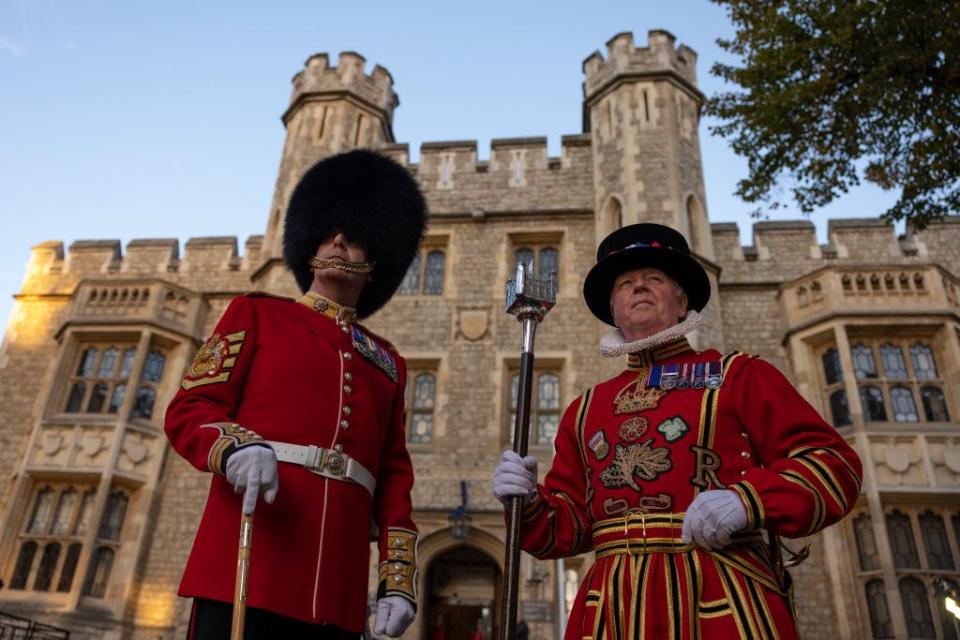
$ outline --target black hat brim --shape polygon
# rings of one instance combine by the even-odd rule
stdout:
[[[683,289],[687,296],[687,308],[699,312],[705,307],[710,297],[710,283],[705,270],[692,256],[668,248],[645,246],[626,249],[608,256],[596,264],[586,276],[583,287],[584,298],[590,311],[603,322],[615,326],[610,306],[611,293],[616,278],[626,271],[644,268],[655,268],[661,270],[675,280]]]

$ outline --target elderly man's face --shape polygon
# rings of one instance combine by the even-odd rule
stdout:
[[[651,268],[642,268],[625,272],[616,279],[611,294],[611,306],[614,323],[622,332],[628,342],[647,337],[676,324],[685,317],[687,310],[687,296],[675,280],[659,269]]]

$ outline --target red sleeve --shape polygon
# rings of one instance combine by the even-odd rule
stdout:
[[[739,494],[747,510],[750,528],[762,526],[775,533],[790,537],[807,536],[836,522],[851,510],[859,494],[863,468],[858,456],[833,427],[826,423],[815,410],[774,366],[757,358],[745,362],[733,379],[731,400],[762,465],[748,470],[742,480],[728,487]]]
[[[414,478],[411,459],[406,447],[406,437],[404,415],[404,392],[406,381],[406,365],[403,359],[396,355],[398,378],[390,422],[384,439],[373,505],[373,514],[379,529],[379,569],[380,585],[378,589],[378,598],[394,595],[404,597],[416,607],[416,588],[417,582],[416,559],[417,529],[412,519],[412,503],[411,494]]]
[[[579,554],[592,549],[592,534],[587,508],[586,493],[590,480],[587,476],[577,435],[578,414],[585,399],[582,395],[568,407],[561,420],[555,442],[555,454],[552,466],[543,483],[538,486],[537,494],[532,503],[525,508],[521,525],[521,548],[540,559],[565,557]]]
[[[256,317],[253,300],[239,296],[230,303],[209,339],[202,345],[186,371],[179,390],[167,409],[165,420],[165,432],[173,448],[196,468],[223,474],[227,457],[239,447],[260,444],[260,436],[234,423],[233,419],[239,403],[248,371],[256,350]]]

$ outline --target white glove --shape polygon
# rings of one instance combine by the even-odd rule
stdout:
[[[538,463],[534,456],[529,456],[522,458],[515,452],[511,450],[503,451],[500,464],[496,468],[493,478],[493,495],[506,506],[512,496],[524,496],[524,504],[529,506],[536,494],[537,488]]]
[[[265,446],[251,445],[237,450],[230,455],[227,462],[225,472],[226,478],[234,487],[236,493],[244,493],[243,506],[242,510],[245,515],[253,515],[259,494],[263,492],[266,502],[272,504],[277,494],[279,486],[276,455],[273,449]]]
[[[378,635],[385,634],[390,637],[399,637],[413,621],[415,617],[413,605],[407,600],[399,596],[386,596],[378,600],[374,629],[374,633]]]
[[[747,513],[737,493],[731,490],[709,490],[699,494],[688,507],[682,526],[681,542],[685,544],[693,540],[700,546],[708,550],[718,550],[730,544],[732,534],[745,528],[748,522]]]

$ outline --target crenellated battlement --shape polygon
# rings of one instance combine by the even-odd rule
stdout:
[[[597,50],[583,61],[585,79],[583,85],[584,102],[589,103],[622,78],[670,75],[679,80],[697,95],[696,61],[697,53],[685,45],[675,46],[675,37],[665,30],[650,30],[648,34],[648,47],[635,47],[633,33],[625,32],[616,35],[607,42],[607,53],[606,58]]]
[[[238,252],[238,240],[235,236],[190,238],[185,244],[181,255],[178,239],[131,239],[123,252],[120,240],[77,240],[65,251],[62,241],[46,241],[33,247],[20,295],[69,294],[80,282],[90,280],[106,281],[145,278],[161,279],[185,287],[201,291],[225,286],[234,291],[251,290],[250,277],[259,260],[263,236],[256,235],[248,237],[243,255]]]
[[[370,74],[365,73],[366,58],[355,52],[349,51],[340,53],[336,67],[330,67],[327,53],[316,53],[305,61],[304,69],[296,74],[291,81],[293,85],[289,108],[282,118],[285,124],[304,101],[327,95],[336,95],[349,94],[380,113],[386,122],[391,121],[394,109],[399,105],[399,99],[393,89],[393,78],[389,72],[377,63]]]
[[[935,261],[957,274],[960,267],[960,256],[956,249],[960,244],[960,222],[951,218],[932,224],[922,232],[898,236],[891,224],[879,218],[830,219],[827,230],[828,241],[825,245],[818,242],[814,224],[808,220],[768,221],[754,223],[752,229],[753,245],[741,245],[739,226],[735,223],[713,223],[711,228],[716,258],[724,273],[723,280],[729,281],[764,279],[768,280],[791,279],[827,265],[844,265],[881,263],[910,265]]]

